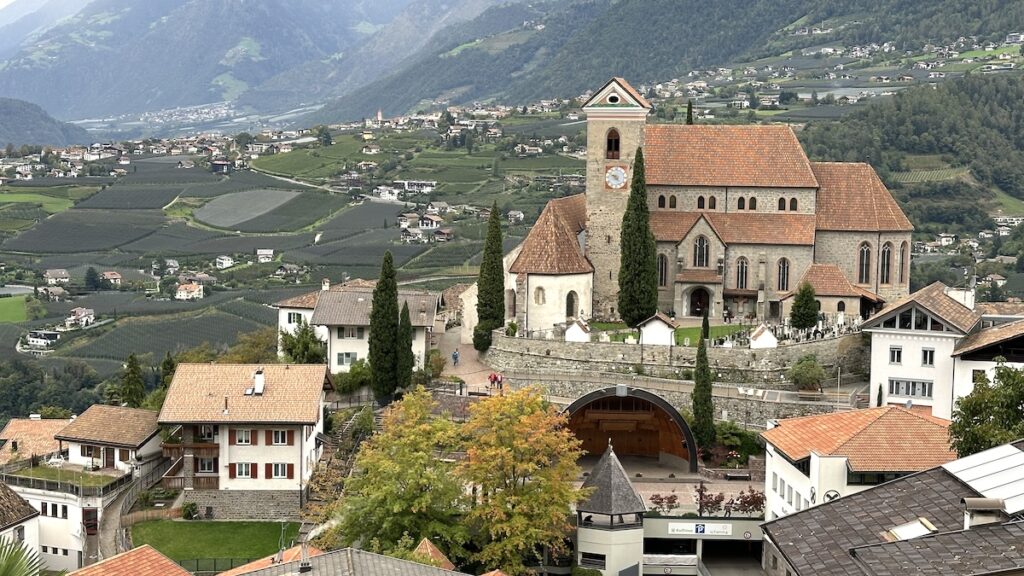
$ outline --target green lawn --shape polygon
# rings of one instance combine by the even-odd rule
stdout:
[[[20,295],[7,298],[0,298],[0,323],[12,323],[27,321],[27,313],[25,305],[25,295]]]
[[[689,327],[687,328],[678,328],[676,331],[676,341],[677,345],[683,345],[686,339],[689,338],[691,346],[696,346],[698,337],[700,332],[700,327]],[[729,324],[731,325],[710,326],[709,332],[712,339],[727,336],[743,330],[748,327],[737,324]]]
[[[995,196],[997,205],[1002,211],[1003,215],[1024,215],[1024,201],[1018,198],[1014,197],[999,189],[995,189]]]
[[[5,190],[0,193],[0,203],[23,203],[38,204],[42,206],[43,210],[51,214],[61,212],[68,209],[73,206],[74,202],[70,199],[41,194],[31,193],[22,193],[10,192]]]
[[[282,524],[274,522],[183,521],[159,520],[135,524],[132,528],[132,540],[135,546],[149,544],[167,556],[177,561],[201,558],[262,558],[278,551]],[[285,533],[285,544],[289,547],[298,536],[299,523],[287,523]]]
[[[74,484],[90,487],[97,487],[104,486],[118,480],[117,476],[98,474],[83,472],[75,472],[68,470],[42,466],[34,468],[29,468],[17,471],[15,475],[23,477],[28,477]]]

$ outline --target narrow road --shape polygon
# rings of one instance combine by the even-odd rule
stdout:
[[[117,533],[122,503],[132,489],[124,488],[119,495],[104,508],[99,527],[99,557],[96,561],[109,558],[118,553],[117,546]]]

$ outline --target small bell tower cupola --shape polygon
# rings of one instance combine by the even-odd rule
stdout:
[[[647,509],[642,498],[633,486],[609,442],[608,448],[584,483],[583,488],[593,488],[593,493],[577,507],[577,562],[582,567],[598,569],[606,576],[618,576],[623,573],[639,575],[643,573],[643,543],[644,539],[643,516]]]

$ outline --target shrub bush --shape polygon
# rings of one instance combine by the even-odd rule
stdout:
[[[198,505],[194,502],[186,502],[182,507],[182,517],[187,520],[194,520],[199,518],[198,510]]]

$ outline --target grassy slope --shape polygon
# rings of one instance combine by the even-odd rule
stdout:
[[[11,323],[22,322],[27,319],[27,314],[25,304],[25,296],[14,296],[9,298],[0,298],[0,323]]]

